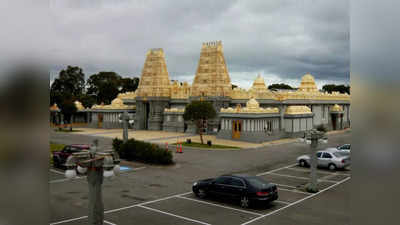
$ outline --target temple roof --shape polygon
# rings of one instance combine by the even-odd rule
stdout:
[[[269,108],[271,107],[264,108],[260,107],[258,102],[256,99],[252,98],[246,102],[246,107],[242,108],[239,103],[235,109],[234,109],[230,107],[225,109],[226,108],[221,108],[221,113],[244,113],[248,114],[255,113],[259,114],[262,113],[279,113],[279,109],[275,107],[273,108]]]
[[[286,109],[285,114],[293,115],[298,114],[311,114],[312,112],[310,108],[306,106],[302,105],[291,105],[293,106],[288,106]]]
[[[303,92],[318,92],[318,89],[316,84],[315,83],[314,77],[310,74],[305,74],[302,78],[300,86],[298,90],[298,91]]]

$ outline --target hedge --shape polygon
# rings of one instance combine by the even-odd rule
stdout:
[[[157,145],[133,139],[129,139],[125,144],[121,139],[115,138],[112,144],[115,151],[119,154],[120,158],[130,161],[139,161],[147,163],[157,164],[161,164],[165,165],[173,163],[173,156],[171,151],[162,148]]]

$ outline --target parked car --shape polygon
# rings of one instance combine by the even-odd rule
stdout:
[[[328,149],[323,151],[319,151],[316,153],[317,157],[317,166],[320,167],[325,167],[330,169],[331,170],[341,169],[345,168],[350,165],[350,156],[346,153],[340,151],[336,149]],[[310,166],[310,155],[303,155],[297,158],[297,160],[298,164],[303,167]]]
[[[350,155],[351,145],[349,144],[343,144],[345,145],[340,145],[334,148],[328,148],[325,150],[337,150],[345,154]]]
[[[266,181],[259,177],[254,176],[242,175],[223,175],[216,178],[207,179],[198,181],[194,183],[192,189],[194,193],[197,197],[204,198],[207,196],[222,197],[225,199],[236,200],[240,201],[240,207],[247,208],[254,204],[263,203],[268,203],[277,199],[278,199],[278,191],[277,186]]]
[[[343,152],[350,154],[351,146],[351,144],[345,144],[340,146],[339,147],[338,145],[336,149]]]
[[[61,151],[57,151],[52,153],[53,159],[53,166],[57,168],[63,167],[68,157],[73,153],[81,151],[90,149],[90,145],[84,144],[74,144],[72,145],[66,145]]]

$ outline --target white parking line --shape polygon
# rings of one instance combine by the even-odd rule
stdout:
[[[306,192],[299,191],[294,189],[295,190],[286,189],[282,188],[278,188],[278,190],[286,191],[291,192],[298,193],[306,195],[312,195],[310,193]]]
[[[306,169],[296,168],[290,167],[292,168],[287,168],[287,169],[295,171],[304,172],[308,172],[312,171],[310,169]],[[332,172],[322,171],[318,170],[317,173],[330,175],[331,174],[336,174],[336,172]]]
[[[222,205],[212,203],[200,200],[190,198],[182,196],[178,196],[177,198],[185,199],[188,200],[201,203],[210,205],[218,207],[232,210],[254,215],[261,216],[262,214],[249,211],[245,210],[238,209]]]
[[[205,225],[211,225],[211,224],[203,222],[198,220],[192,219],[185,217],[170,213],[159,210],[152,208],[141,205],[139,206],[137,207],[139,207],[153,211],[164,214],[175,217],[185,220],[189,221],[194,222]]]
[[[184,195],[191,193],[193,192],[185,192],[187,193],[178,194],[162,198],[150,201],[145,202],[132,205],[115,209],[111,210],[105,211],[105,213],[110,213],[119,211],[135,207],[153,203],[169,199]]]
[[[50,223],[50,225],[55,225],[65,223],[79,220],[84,219],[89,217],[87,216],[83,216],[81,217],[70,219],[68,219],[56,222]]]
[[[279,176],[292,178],[297,179],[309,180],[311,178],[307,177],[303,177],[288,175],[284,174],[272,173],[267,173],[270,175],[274,175]],[[318,179],[318,182],[325,182],[336,183],[336,181],[322,179]]]
[[[50,171],[58,174],[65,175],[65,173],[54,169],[50,169]]]
[[[290,204],[291,204],[291,203],[283,201],[278,200],[274,200],[274,202],[275,202],[287,205]]]
[[[107,224],[113,225],[117,225],[117,224],[109,222],[109,221],[104,220],[103,222]]]
[[[287,208],[302,202],[313,197],[326,191],[336,186],[349,180],[351,178],[349,177],[339,182],[324,189],[318,192],[304,198],[278,209],[267,214],[265,214],[261,216],[246,222],[241,224],[242,225],[246,225],[261,219],[274,214]]]
[[[283,167],[272,170],[265,172],[257,174],[256,176],[260,176],[275,172],[280,170],[292,167],[297,165],[297,163],[296,163],[294,164],[293,164]]]
[[[291,188],[295,189],[298,187],[288,185],[275,183],[270,183],[273,184],[274,184],[278,186],[288,187]]]
[[[86,176],[79,176],[71,179],[67,178],[66,178],[54,180],[49,181],[50,184],[54,183],[58,183],[72,180],[77,180],[82,178],[86,178]]]

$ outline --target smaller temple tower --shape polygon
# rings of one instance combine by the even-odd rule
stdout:
[[[305,74],[302,78],[300,86],[298,90],[300,92],[318,92],[318,89],[315,83],[314,77],[310,74]]]

